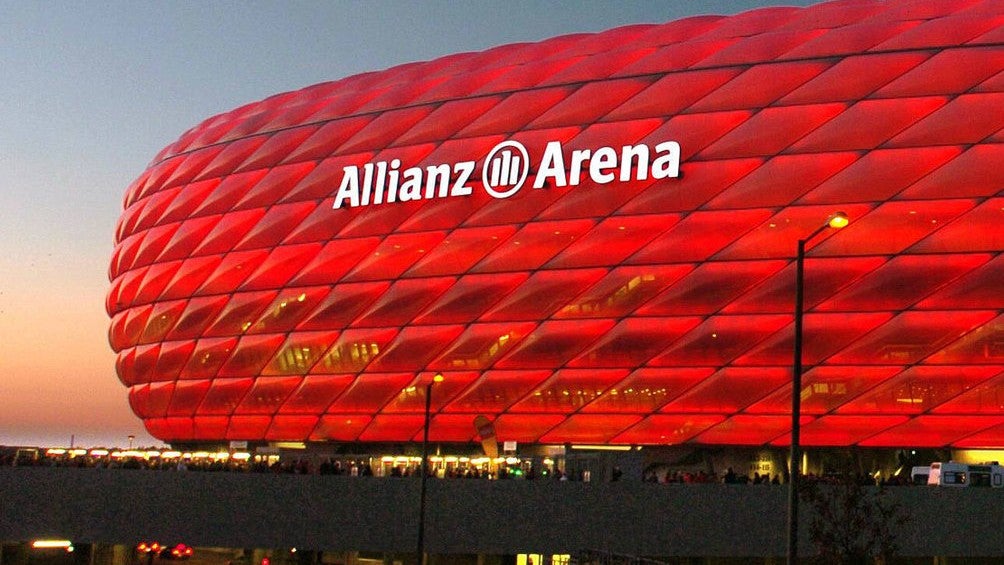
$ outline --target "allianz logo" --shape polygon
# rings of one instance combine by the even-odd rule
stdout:
[[[398,159],[343,167],[343,174],[333,205],[333,209],[442,198],[471,196],[477,185],[490,196],[502,199],[511,197],[522,189],[529,175],[531,163],[529,153],[521,143],[512,140],[499,143],[483,159],[480,181],[471,182],[478,161],[466,161],[402,169],[402,161]],[[532,184],[533,188],[577,186],[586,178],[598,185],[620,182],[679,178],[680,146],[677,141],[664,141],[652,147],[644,144],[622,146],[619,151],[612,147],[573,150],[566,159],[560,141],[549,141],[535,168],[537,172]]]

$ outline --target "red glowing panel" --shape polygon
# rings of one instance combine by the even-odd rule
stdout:
[[[465,136],[490,134],[509,129],[522,127],[539,116],[549,108],[564,99],[571,93],[572,89],[568,87],[558,87],[535,90],[530,92],[516,92],[510,95],[497,105],[471,120],[468,124],[459,134]]]
[[[650,361],[652,365],[665,365],[660,360],[673,355],[664,354],[652,359],[670,343],[677,340],[700,322],[700,317],[677,317],[675,318],[636,318],[625,320],[609,331],[603,339],[594,344],[579,356],[568,363],[569,367],[599,367],[638,366]]]
[[[255,382],[241,403],[235,410],[235,414],[271,414],[275,413],[292,391],[300,385],[302,379],[297,377],[259,377]]]
[[[1004,380],[999,374],[960,395],[934,408],[932,412],[940,414],[999,414],[1004,412]]]
[[[747,108],[760,108],[766,106],[817,75],[828,67],[827,61],[810,61],[760,65],[753,67],[695,103],[689,110],[694,111],[711,111],[732,110],[738,107]]]
[[[465,273],[475,264],[512,235],[517,230],[513,226],[498,226],[497,227],[473,228],[456,230],[446,239],[430,251],[427,255],[408,271],[405,276],[418,277]]]
[[[156,304],[150,312],[147,325],[139,339],[139,343],[149,343],[163,341],[165,336],[170,329],[174,327],[185,307],[185,301],[181,300],[177,301],[169,301]]]
[[[247,333],[278,333],[287,332],[291,330],[328,295],[330,289],[326,287],[311,287],[309,288],[289,288],[282,291],[264,311],[257,321],[247,328]]]
[[[215,379],[198,410],[198,414],[210,414],[227,415],[232,414],[234,410],[240,403],[244,396],[253,384],[253,379],[247,378],[237,378],[235,379]]]
[[[373,441],[378,438],[384,441],[410,441],[415,434],[419,431],[424,422],[423,415],[376,415],[358,438],[359,441]]]
[[[1001,358],[1004,347],[1004,315],[998,317],[974,329],[953,343],[928,358],[926,362],[931,364],[976,363],[993,363]]]
[[[311,373],[328,373],[359,372],[384,351],[397,334],[397,330],[391,329],[359,329],[344,331],[314,366]]]
[[[471,443],[478,414],[494,420],[499,438],[518,442],[783,446],[788,442],[797,243],[806,240],[802,391],[806,446],[1002,446],[1000,402],[1004,245],[1001,150],[1004,133],[1004,9],[996,3],[859,0],[640,25],[439,57],[278,94],[203,120],[164,148],[125,190],[109,266],[109,340],[131,404],[151,432],[166,442],[419,442],[427,379],[441,371],[448,379],[433,388],[432,439],[437,442]],[[852,221],[842,230],[817,230],[837,210]]]
[[[591,229],[595,222],[588,220],[564,221],[532,224],[525,227],[500,245],[496,251],[490,254],[473,269],[474,272],[494,272],[537,268]]]
[[[441,351],[458,337],[464,328],[460,326],[418,326],[404,327],[396,337],[367,368],[373,371],[420,371]]]
[[[881,8],[863,5],[854,7],[841,13],[842,17],[828,25],[821,22],[801,22],[805,25],[823,25],[828,28],[826,32],[811,39],[782,55],[780,59],[796,59],[836,55],[865,50],[915,25],[915,22],[889,22],[878,19],[847,17],[856,12],[870,15],[880,12]],[[827,82],[840,82],[831,76]],[[868,93],[864,92],[847,97],[856,97]]]
[[[998,424],[953,442],[953,445],[964,449],[968,448],[979,449],[993,449],[999,446],[1001,434],[1004,433],[1004,424]]]
[[[320,199],[329,196],[334,196],[331,192],[331,186],[344,172],[344,168],[351,166],[362,167],[373,158],[374,154],[370,152],[364,153],[326,158],[314,167],[306,177],[296,184],[282,197],[281,201],[290,202]],[[332,205],[325,208],[329,211],[326,216],[340,227],[352,219],[355,216],[347,211],[339,214],[332,215],[331,211]]]
[[[943,447],[954,443],[968,436],[976,434],[993,426],[998,426],[1004,423],[1004,416],[940,416],[922,415],[858,443],[862,446],[873,447],[898,447],[904,444],[917,447]]]
[[[477,372],[450,372],[448,373],[421,373],[381,410],[385,413],[424,413],[429,384],[432,384],[430,410],[437,411],[459,392],[464,389],[479,376]],[[437,374],[443,377],[442,382],[433,382]]]
[[[977,385],[1000,372],[996,367],[974,366],[915,366],[852,402],[846,404],[838,410],[843,414],[865,414],[869,413],[898,414],[909,414],[927,412]]]
[[[904,416],[891,416],[871,417],[830,415],[822,417],[800,428],[800,442],[809,445],[842,447],[855,445],[876,434],[903,423],[908,419]],[[790,433],[774,441],[776,445],[783,446],[791,445]]]
[[[300,385],[279,408],[279,414],[314,414],[323,412],[338,395],[353,382],[353,377],[348,375],[314,375],[303,378]]]
[[[665,77],[650,85],[643,91],[633,96],[604,117],[603,121],[615,121],[673,115],[688,107],[736,76],[739,70],[730,68],[723,68],[690,73],[688,81],[682,83],[671,76]]]
[[[650,361],[652,366],[727,366],[733,358],[746,351],[785,325],[789,323],[789,317],[784,315],[760,315],[756,316],[713,316],[673,343],[668,349]]]
[[[697,386],[663,407],[661,413],[710,413],[731,414],[737,412],[787,383],[791,381],[791,371],[787,368],[766,368],[760,369],[726,368],[720,370]]]
[[[836,210],[832,206],[818,207],[789,207],[772,216],[749,231],[731,245],[715,255],[714,259],[726,261],[741,260],[747,262],[754,259],[789,258],[794,259],[797,252],[797,241],[826,223],[829,217],[836,212],[842,211],[850,218],[859,218],[867,212],[867,206],[852,204]],[[816,241],[823,241],[829,237],[841,237],[841,233],[831,229],[817,236]],[[807,250],[816,255],[827,254],[807,246]]]
[[[352,415],[322,415],[316,427],[310,435],[309,440],[355,441],[371,420],[370,416],[354,414]]]
[[[943,50],[894,81],[879,89],[874,95],[880,98],[927,95],[943,92],[964,92],[1004,69],[1004,55],[998,50],[991,47],[957,48]]]
[[[476,435],[476,428],[474,424],[475,415],[467,414],[437,414],[431,418],[429,429],[429,440],[437,442],[456,442],[465,443],[473,441]],[[410,441],[419,442],[423,440],[423,432],[419,431]]]
[[[319,417],[315,415],[277,415],[272,418],[267,431],[264,436],[266,440],[279,440],[289,437],[307,437],[317,424]]]
[[[848,56],[783,98],[780,102],[786,104],[796,104],[817,103],[832,100],[857,100],[867,96],[880,86],[885,84],[924,61],[929,55],[925,52],[906,52],[900,53],[865,54]],[[897,22],[891,24],[883,22],[874,24],[868,31],[885,33],[899,31],[905,24]],[[818,40],[823,42],[832,35],[842,33],[849,34],[860,33],[860,28],[856,26],[843,30],[832,30]]]
[[[859,158],[859,154],[852,152],[830,152],[824,153],[781,155],[774,157],[703,206],[710,209],[726,209],[733,213],[735,208],[757,208],[788,205],[808,191],[847,167]],[[771,187],[769,191],[762,188],[766,185]]]
[[[299,163],[277,166],[279,159],[288,154],[291,149],[300,145],[305,139],[317,130],[314,126],[289,130],[274,135],[253,155],[240,167],[239,171],[271,168],[258,184],[253,187],[234,207],[239,208],[247,208],[274,204],[287,194],[291,188],[314,168],[314,163]]]
[[[646,414],[654,411],[682,393],[708,377],[714,372],[711,368],[696,369],[692,368],[681,368],[665,369],[644,367],[633,372],[626,378],[615,383],[592,402],[582,408],[582,412],[613,413],[635,413]]]
[[[789,433],[791,425],[791,416],[746,415],[736,415],[692,438],[691,442],[699,444],[750,445],[764,445],[785,434]],[[800,420],[801,426],[807,426],[813,419],[809,417],[803,416]]]
[[[501,412],[525,395],[542,381],[550,376],[550,372],[541,370],[535,371],[493,371],[486,372],[458,398],[444,408],[444,412],[461,412],[494,413]]]
[[[691,265],[671,265],[665,266],[619,267],[556,313],[554,318],[619,317],[624,316],[652,298],[679,278],[691,270]]]
[[[162,298],[169,299],[192,296],[205,281],[218,267],[222,261],[222,256],[210,256],[208,257],[195,257],[184,260],[174,277],[163,292]]]
[[[264,437],[268,428],[273,419],[268,416],[231,416],[229,425],[226,434],[226,439],[231,440],[245,440],[249,438],[253,438]]]
[[[916,245],[910,250],[921,253],[959,253],[967,251],[977,251],[998,252],[1004,248],[1004,198],[993,198],[986,201]]]
[[[427,365],[430,370],[459,370],[466,369],[483,370],[490,367],[516,344],[535,329],[536,324],[532,322],[508,322],[504,323],[474,324],[465,329],[461,335],[451,341],[446,351]]]
[[[906,312],[897,316],[853,344],[830,359],[834,363],[859,364],[910,364],[936,352],[962,334],[992,318],[996,312],[975,311],[969,312],[940,312]]]
[[[543,443],[552,443],[556,438],[568,437],[570,441],[577,443],[605,443],[610,441],[614,436],[639,422],[642,417],[630,415],[605,415],[577,414],[571,416],[566,420],[538,440]]]
[[[579,370],[563,369],[529,393],[523,400],[510,407],[509,411],[516,413],[573,413],[600,396],[613,384],[623,379],[626,375],[626,371],[616,370]]]
[[[518,415],[508,414],[503,414],[494,421],[494,425],[497,441],[502,442],[508,441],[527,442],[537,442],[546,432],[565,420],[565,415],[535,414],[531,415],[523,414]]]
[[[354,283],[335,285],[327,296],[299,325],[298,330],[339,329],[346,326],[385,291],[391,285],[388,281],[364,283]]]
[[[567,362],[576,354],[610,330],[614,323],[610,320],[582,320],[580,321],[552,321],[541,324],[533,334],[524,339],[507,355],[495,364],[495,368],[504,369],[529,368],[546,368],[560,366]]]
[[[519,320],[536,319],[551,312],[570,301],[605,275],[605,271],[601,269],[585,269],[581,270],[553,271],[538,271],[516,290],[485,314],[482,319],[492,321]]]
[[[669,445],[682,444],[707,429],[723,421],[723,416],[697,414],[693,415],[669,415],[657,414],[650,416],[613,438],[610,442],[616,444],[642,444]]]
[[[390,288],[385,290],[367,310],[355,320],[355,325],[364,327],[371,326],[380,327],[401,325],[409,321],[418,313],[443,293],[454,285],[455,279],[447,277],[443,278],[413,280],[405,279],[395,282]]]
[[[591,123],[606,114],[650,85],[652,79],[631,79],[611,80],[587,84],[566,97],[530,123],[527,127],[533,129],[561,126],[570,123]]]
[[[505,273],[503,274],[467,275],[461,278],[435,301],[425,312],[415,318],[414,323],[424,324],[457,323],[477,318],[502,297],[507,295],[527,278],[527,274],[517,273]]]
[[[805,372],[802,377],[802,387],[800,397],[800,411],[804,414],[819,415],[828,413],[889,379],[901,371],[901,367],[818,366]],[[791,413],[791,387],[782,387],[774,393],[744,410],[754,414],[772,414]]]
[[[703,263],[637,311],[641,316],[708,314],[717,311],[748,289],[785,266],[783,261],[766,261],[737,263],[715,262]]]
[[[793,145],[791,150],[797,152],[869,150],[880,146],[902,130],[915,124],[948,102],[944,97],[927,97],[908,99],[904,98],[862,101],[849,108],[829,122]],[[872,123],[875,127],[863,128],[854,126],[863,123]]]
[[[975,197],[988,197],[994,195],[1004,183],[1004,168],[995,165],[1004,157],[1004,144],[979,144],[972,147],[930,174],[920,179],[896,197],[906,199],[958,198]]]
[[[195,347],[195,343],[191,341],[183,341],[181,342],[165,342],[161,345],[155,367],[151,373],[159,380],[173,380],[177,378],[180,372],[186,365]]]
[[[219,294],[225,292],[232,292],[236,289],[268,258],[269,253],[266,249],[249,251],[229,253],[218,261],[218,265],[206,279],[196,292],[197,295],[204,295]]]
[[[276,291],[266,292],[240,293],[231,296],[231,300],[219,315],[205,331],[203,335],[210,336],[239,335],[246,332],[252,327],[253,323],[274,300],[277,295]]]
[[[831,299],[817,305],[815,309],[821,311],[888,311],[901,310],[917,302],[920,297],[926,296],[946,283],[969,272],[987,261],[990,256],[981,254],[941,257],[907,255],[896,257],[850,285]]]
[[[305,375],[317,362],[321,356],[336,339],[338,332],[299,332],[289,336],[265,368],[260,373],[264,375]]]
[[[766,108],[755,115],[700,153],[700,157],[709,159],[774,155],[784,150],[791,144],[835,117],[845,110],[845,105],[838,103]]]
[[[237,344],[237,337],[229,337],[227,338],[201,338],[196,343],[196,347],[188,363],[179,375],[179,379],[209,379],[215,377],[223,363],[227,360]]]
[[[885,259],[880,257],[855,257],[825,258],[809,257],[805,259],[803,276],[804,308],[809,311],[824,299],[831,296],[838,290],[885,263]],[[791,263],[756,287],[724,308],[723,312],[731,314],[738,313],[790,313],[794,311],[794,301],[796,282],[795,264]]]
[[[695,212],[679,222],[676,226],[657,238],[629,260],[630,264],[699,261],[705,260],[770,217],[770,210],[758,210]],[[694,241],[696,234],[701,234],[700,241]]]
[[[346,276],[343,280],[353,282],[396,278],[418,260],[430,249],[441,242],[446,234],[438,231],[424,234],[409,234],[397,236],[390,236],[385,239]]]
[[[686,162],[681,165],[683,179],[676,179],[679,183],[679,190],[663,180],[652,184],[643,192],[623,206],[617,214],[633,214],[687,211],[700,206],[717,195],[737,181],[756,169],[762,164],[762,160],[757,158],[707,162]]]
[[[388,401],[399,393],[413,378],[411,374],[405,373],[382,374],[378,373],[373,373],[357,379],[354,383],[329,406],[327,410],[328,414],[351,413],[374,414]]]

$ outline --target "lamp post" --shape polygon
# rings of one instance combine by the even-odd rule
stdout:
[[[417,565],[424,565],[424,557],[425,553],[424,540],[427,480],[428,476],[428,445],[431,414],[431,403],[433,384],[444,381],[444,376],[438,372],[426,386],[425,393],[425,403],[421,468],[420,485],[420,498],[417,539]]]
[[[794,319],[794,348],[791,411],[791,431],[788,506],[788,550],[787,559],[788,565],[796,565],[798,561],[798,495],[801,460],[800,437],[800,400],[802,385],[802,360],[804,285],[804,270],[805,248],[807,243],[828,228],[839,229],[845,227],[849,220],[844,212],[836,212],[814,231],[804,238],[798,241],[796,264],[796,289]]]

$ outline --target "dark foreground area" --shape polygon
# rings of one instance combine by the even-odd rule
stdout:
[[[415,562],[420,481],[413,478],[387,479],[342,476],[124,472],[97,469],[0,467],[0,540],[13,543],[43,538],[69,539],[79,546],[131,548],[144,539],[179,540],[197,548],[299,548],[296,561],[346,563],[349,556],[370,555],[382,563]],[[696,562],[769,562],[785,554],[787,487],[775,485],[750,486],[725,484],[669,485],[639,482],[505,481],[428,481],[425,548],[444,565],[457,560],[485,565],[485,556],[580,555],[585,550],[658,557],[663,561],[700,557]],[[885,489],[882,497],[899,508],[904,520],[889,524],[899,555],[928,559],[903,561],[931,563],[931,557],[992,558],[1004,555],[1004,539],[994,518],[1004,502],[1004,489],[918,487]],[[816,549],[810,538],[812,511],[803,510],[801,553],[810,556]],[[251,562],[231,565],[262,565]]]

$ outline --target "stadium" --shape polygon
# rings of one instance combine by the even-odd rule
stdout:
[[[764,8],[732,16],[699,16],[657,25],[637,25],[407,64],[282,93],[204,120],[163,149],[126,190],[109,271],[110,342],[133,410],[153,436],[173,444],[415,445],[423,441],[480,448],[494,442],[542,447],[786,449],[797,412],[802,444],[814,448],[1004,449],[1004,6],[995,1],[895,2],[840,0],[803,8]],[[803,376],[793,399],[793,350]],[[850,220],[841,230],[826,225],[837,212]]]

